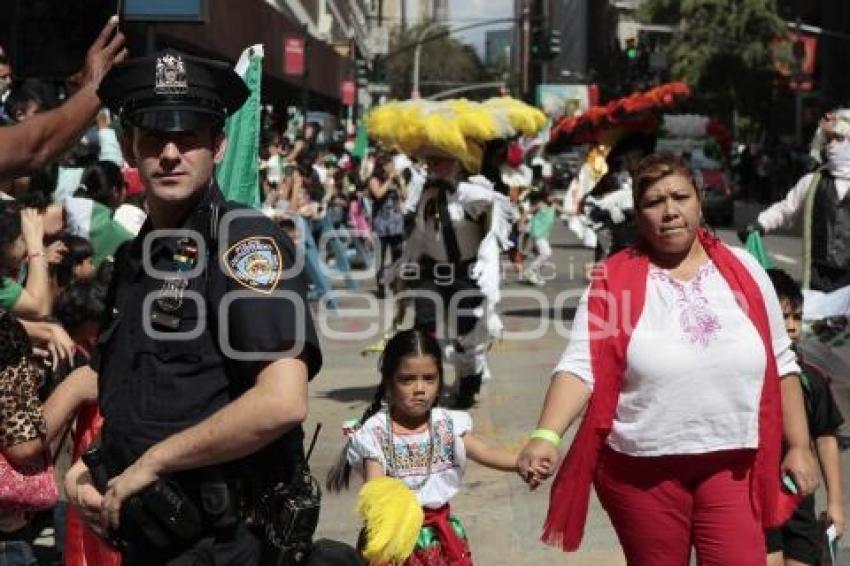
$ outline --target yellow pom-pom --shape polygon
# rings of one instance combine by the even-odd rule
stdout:
[[[416,495],[399,479],[384,477],[369,481],[363,485],[358,496],[357,509],[365,524],[366,532],[366,544],[362,555],[373,564],[388,564],[401,563],[412,554],[424,519],[424,514]]]

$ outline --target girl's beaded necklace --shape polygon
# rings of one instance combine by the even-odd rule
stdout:
[[[391,475],[400,478],[399,469],[396,459],[395,447],[393,437],[393,430],[389,407],[386,411],[387,442],[388,446],[384,449],[388,456],[388,465]],[[432,472],[432,468],[434,452],[434,440],[432,415],[429,410],[428,419],[428,446],[429,444],[427,470],[425,476],[414,485],[407,485],[411,490],[416,491],[423,487],[429,479]]]

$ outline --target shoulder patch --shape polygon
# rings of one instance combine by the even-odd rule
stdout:
[[[282,255],[276,242],[272,237],[256,236],[242,239],[229,248],[225,254],[223,259],[230,276],[246,288],[263,293],[269,294],[276,288],[284,268]]]

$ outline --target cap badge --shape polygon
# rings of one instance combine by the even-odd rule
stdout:
[[[188,91],[188,83],[185,65],[181,57],[170,54],[166,54],[156,59],[155,93],[159,95],[167,95],[186,94]]]

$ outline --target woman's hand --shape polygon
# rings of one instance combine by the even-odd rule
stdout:
[[[44,233],[44,225],[43,218],[35,208],[26,208],[21,211],[21,231],[23,239],[26,245],[28,254],[32,254],[44,251],[43,245]]]
[[[61,262],[64,254],[68,252],[68,249],[64,242],[57,240],[50,244],[45,251],[48,263],[53,264],[57,264]]]
[[[845,516],[842,502],[838,501],[839,502],[830,502],[827,504],[826,515],[828,521],[835,526],[837,535],[839,538],[843,536],[845,525]]]
[[[813,493],[818,485],[818,480],[815,459],[811,450],[807,447],[799,447],[791,446],[788,450],[782,462],[782,472],[790,475],[796,485],[799,495],[803,497],[807,496]]]
[[[94,533],[104,540],[108,539],[106,524],[102,519],[103,496],[99,493],[94,484],[90,473],[83,461],[79,459],[69,470],[65,475],[64,486],[67,499],[75,507],[85,523]]]
[[[528,441],[521,451],[517,460],[517,470],[519,474],[532,490],[536,489],[540,484],[552,475],[559,456],[558,451],[554,444],[546,440],[534,438]]]
[[[50,353],[53,369],[57,368],[60,363],[65,360],[72,361],[74,355],[75,343],[61,325],[54,323],[48,323],[47,331],[48,337],[46,344],[47,349]]]

